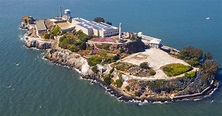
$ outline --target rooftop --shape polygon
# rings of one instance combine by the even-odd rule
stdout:
[[[37,20],[36,22],[36,26],[38,31],[47,30],[46,26],[45,25],[44,20]]]
[[[118,29],[118,28],[107,24],[102,22],[98,23],[94,21],[89,21],[85,19],[81,18],[73,18],[73,20],[74,20],[81,24],[81,27],[83,25],[89,28],[92,28],[100,30],[107,30]]]

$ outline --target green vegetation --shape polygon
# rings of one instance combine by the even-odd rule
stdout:
[[[196,75],[196,71],[191,71],[193,72],[185,73],[185,77],[187,77],[191,79],[194,79]]]
[[[179,54],[178,55],[179,58],[184,60],[192,66],[196,66],[195,67],[200,65],[199,60],[201,60],[203,57],[203,51],[199,49],[191,47],[190,45],[189,47],[183,48]]]
[[[57,26],[52,30],[52,34],[58,35],[62,32],[59,26]]]
[[[128,86],[127,86],[124,88],[128,91],[130,91],[130,87]]]
[[[95,17],[93,21],[98,22],[96,23],[104,22],[105,24],[105,19],[101,17],[96,17],[96,19]],[[106,21],[107,24],[112,25],[112,22],[108,21]]]
[[[162,68],[165,74],[170,77],[179,75],[189,71],[192,70],[192,67],[181,64],[171,64],[167,65]]]
[[[91,57],[87,59],[89,65],[91,66],[95,66],[96,64],[100,64],[102,60],[103,59],[99,56],[91,56]]]
[[[111,75],[109,74],[107,75],[105,75],[103,79],[104,79],[104,82],[108,85],[110,85],[112,80],[111,77]]]
[[[45,39],[50,39],[50,34],[49,33],[45,33],[44,36]]]
[[[210,79],[211,81],[210,76],[211,78],[213,74],[214,76],[217,71],[219,67],[217,63],[213,60],[213,57],[211,53],[209,52],[208,52],[205,54],[203,54],[203,51],[199,49],[195,48],[188,46],[190,47],[183,48],[178,56],[180,58],[183,60],[184,60],[192,66],[197,67],[199,67],[203,73],[204,73],[202,77],[205,78],[202,80],[206,80],[207,84],[208,83]]]
[[[117,87],[118,88],[122,87],[123,81],[121,79],[117,79],[115,83]]]
[[[147,68],[147,64],[144,68],[139,67],[141,66],[134,65],[130,63],[122,62],[117,62],[119,63],[115,63],[111,66],[117,69],[118,70],[123,71],[130,74],[131,75],[142,77],[146,77],[151,76],[156,74],[156,73],[153,69],[149,68]]]
[[[67,33],[62,36],[59,41],[59,46],[62,48],[67,49],[73,52],[78,52],[80,50],[85,50],[87,48],[86,43],[87,41],[90,37],[85,34],[81,31],[79,31],[75,32],[77,31],[73,32],[73,34],[71,33]]]
[[[110,25],[112,25],[112,22],[108,21],[106,23]]]
[[[94,73],[98,73],[99,71],[97,67],[98,66],[94,66],[93,65],[92,70]]]
[[[149,63],[147,62],[143,62],[140,64],[140,68],[147,69],[151,68],[149,67]]]
[[[204,72],[205,73],[211,75],[217,74],[216,73],[219,67],[217,63],[213,60],[207,59],[207,61],[206,59],[202,65],[202,69]]]
[[[141,96],[141,93],[137,91],[136,92],[135,90],[134,95],[138,97]]]
[[[116,55],[110,54],[108,55],[106,51],[102,51],[99,53],[103,60],[102,64],[105,64],[114,62],[118,60],[119,60],[120,56],[118,54]]]
[[[105,22],[104,18],[100,17],[96,17],[95,19],[94,17],[94,21],[98,23],[101,22]]]
[[[112,45],[110,44],[105,44],[103,43],[101,47],[102,49],[109,50],[109,47]]]

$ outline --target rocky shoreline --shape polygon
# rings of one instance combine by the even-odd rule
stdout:
[[[92,73],[94,72],[88,72],[89,70],[87,71],[88,73],[84,72],[85,74],[82,73],[82,67],[81,65],[75,66],[71,65],[70,63],[68,64],[65,63],[55,59],[49,57],[49,52],[50,54],[51,49],[49,49],[44,58],[55,64],[59,64],[59,65],[67,67],[67,66],[78,71],[82,79],[90,80],[91,82],[99,84],[100,86],[104,88],[106,92],[115,97],[119,101],[129,103],[136,103],[140,104],[149,103],[165,103],[181,101],[193,101],[200,100],[211,95],[217,88],[219,85],[219,83],[213,80],[212,81],[210,85],[203,91],[199,93],[197,93],[185,95],[178,96],[170,98],[142,98],[142,99],[131,96],[128,96],[122,93],[111,85],[107,85],[104,81],[103,82],[100,78],[101,75],[95,74]],[[64,61],[66,60],[68,59],[64,59]],[[77,62],[79,61],[74,61]]]

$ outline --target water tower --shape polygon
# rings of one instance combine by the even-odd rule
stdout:
[[[71,21],[71,13],[70,9],[65,9],[64,14],[65,17],[67,21]]]

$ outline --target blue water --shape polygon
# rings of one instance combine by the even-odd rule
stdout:
[[[24,32],[18,29],[21,19],[25,15],[30,15],[40,19],[57,16],[59,15],[59,5],[63,8],[70,8],[72,12],[72,17],[82,17],[91,20],[95,17],[99,16],[103,17],[117,26],[120,21],[123,25],[123,31],[133,31],[137,32],[141,31],[145,34],[153,36],[162,39],[162,43],[180,49],[189,45],[203,49],[205,51],[210,51],[219,64],[222,65],[222,12],[222,1],[218,0],[136,0],[46,0],[0,0],[0,116],[43,116],[47,115],[54,116],[80,116],[84,115],[91,116],[123,116],[121,115],[134,116],[150,115],[181,116],[222,116],[222,95],[221,86],[212,96],[200,101],[192,102],[184,102],[165,104],[148,104],[140,106],[134,104],[118,102],[115,98],[108,95],[103,88],[96,84],[92,85],[87,81],[80,79],[78,73],[72,70],[62,67],[53,65],[49,62],[42,59],[43,51],[31,50],[24,47],[22,42],[19,38]],[[217,75],[220,80],[222,80],[222,68]],[[207,21],[205,17],[211,17]]]

